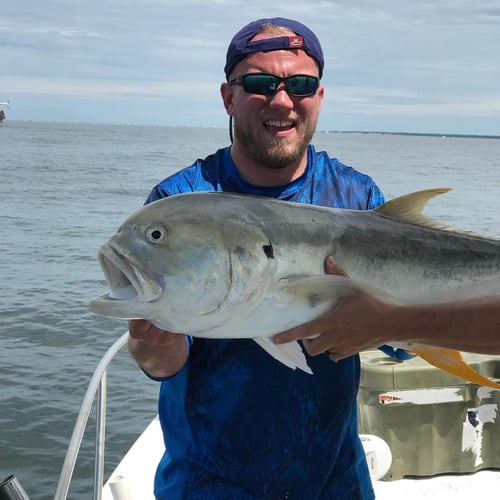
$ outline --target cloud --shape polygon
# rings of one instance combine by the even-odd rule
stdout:
[[[2,65],[0,100],[11,99],[10,117],[23,110],[20,119],[38,118],[28,115],[37,111],[38,101],[48,97],[59,119],[63,117],[68,98],[91,100],[94,104],[80,114],[95,121],[111,119],[118,106],[132,106],[159,121],[168,116],[174,120],[169,108],[182,109],[183,118],[203,116],[204,124],[217,125],[226,120],[217,89],[223,77],[225,51],[232,34],[247,22],[265,15],[290,17],[302,20],[318,34],[324,49],[326,60],[324,83],[328,90],[322,121],[326,125],[339,123],[335,114],[354,122],[377,115],[382,121],[389,116],[421,117],[419,126],[431,125],[435,116],[450,117],[450,126],[457,127],[455,116],[485,118],[492,133],[500,134],[500,117],[494,118],[498,113],[500,70],[497,48],[500,37],[500,8],[494,0],[456,0],[405,2],[390,0],[385,2],[336,0],[321,0],[311,3],[296,0],[278,1],[207,0],[46,0],[41,5],[25,0],[5,4],[0,22],[0,58]],[[99,100],[107,101],[107,116],[99,115]],[[464,119],[463,133],[472,132]]]
[[[338,88],[333,101],[338,110],[344,111],[357,109],[362,113],[372,115],[426,116],[430,115],[437,116],[450,116],[497,117],[500,113],[500,100],[499,96],[461,99],[451,95],[431,99],[426,95],[410,92],[405,89],[393,89],[387,88],[383,89],[360,87],[349,87],[345,88]]]
[[[3,90],[14,92],[21,94],[30,94],[35,91],[41,95],[79,96],[85,98],[93,98],[100,97],[119,100],[133,96],[149,99],[166,98],[173,95],[180,97],[191,97],[197,94],[204,94],[209,90],[213,91],[214,87],[218,82],[209,82],[203,81],[178,83],[167,80],[163,81],[143,80],[139,79],[133,80],[116,80],[92,78],[34,77],[23,79],[15,77],[7,77],[2,79]]]

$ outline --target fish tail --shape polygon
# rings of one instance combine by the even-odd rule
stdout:
[[[433,346],[420,344],[411,346],[411,350],[420,357],[432,365],[440,369],[465,380],[482,386],[486,386],[495,389],[500,390],[500,384],[497,383],[482,375],[470,367],[464,360],[459,351]]]

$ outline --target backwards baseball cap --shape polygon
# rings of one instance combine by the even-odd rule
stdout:
[[[227,78],[238,62],[245,58],[249,53],[288,49],[299,49],[303,50],[310,56],[316,60],[319,66],[319,76],[322,76],[324,65],[324,59],[322,49],[319,41],[316,35],[308,28],[300,22],[283,18],[278,17],[274,18],[265,18],[254,21],[245,26],[235,34],[228,48],[226,58],[226,64],[224,70]],[[265,24],[283,27],[296,34],[295,36],[281,36],[251,41],[254,36],[261,32]]]

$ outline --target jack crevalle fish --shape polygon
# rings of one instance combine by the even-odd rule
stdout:
[[[361,288],[399,303],[426,303],[500,294],[500,239],[445,228],[421,214],[429,199],[450,189],[441,188],[422,191],[396,198],[371,211],[336,209],[237,194],[200,192],[176,195],[148,204],[129,217],[110,240],[101,247],[98,257],[111,291],[92,300],[90,306],[95,313],[116,318],[144,318],[163,329],[205,338],[252,338],[274,357],[291,368],[299,368],[310,373],[304,353],[297,342],[277,346],[270,340],[273,335],[318,317],[334,307],[339,298]],[[464,362],[459,352],[425,345],[412,344],[409,348],[429,362],[455,375],[476,383],[500,389],[499,385],[476,372]],[[324,258],[331,254],[348,274],[349,278],[324,274]]]

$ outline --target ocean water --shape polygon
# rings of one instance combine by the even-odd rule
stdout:
[[[227,131],[220,129],[44,123],[7,121],[0,129],[0,314],[0,480],[14,473],[33,500],[53,498],[70,437],[90,378],[101,357],[126,329],[126,322],[96,316],[88,310],[88,300],[107,289],[96,256],[98,248],[130,213],[141,205],[155,183],[199,157],[203,157],[228,144]],[[500,236],[500,139],[348,133],[318,132],[314,140],[315,146],[373,176],[388,197],[431,187],[453,187],[454,191],[431,202],[426,213],[446,223]],[[108,406],[105,474],[110,473],[126,450],[156,413],[157,384],[147,379],[123,349],[112,363],[108,373]],[[94,413],[92,413],[68,498],[85,500],[89,498],[93,474]]]

